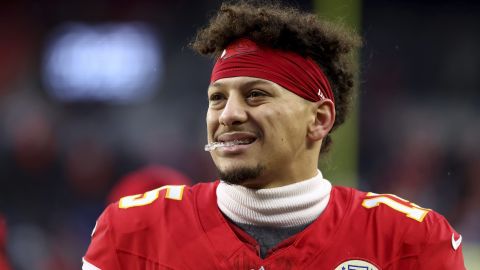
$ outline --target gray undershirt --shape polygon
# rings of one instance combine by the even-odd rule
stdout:
[[[298,233],[304,230],[311,223],[303,225],[291,227],[284,227],[286,228],[278,227],[265,227],[238,223],[231,221],[236,225],[256,240],[260,247],[260,256],[263,260],[265,258],[269,250],[270,250],[276,246],[281,242]]]

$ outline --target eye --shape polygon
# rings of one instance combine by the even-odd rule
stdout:
[[[221,108],[227,99],[223,92],[212,92],[208,97],[208,104],[209,108]]]
[[[266,94],[264,91],[256,89],[252,90],[248,93],[248,94],[247,98],[251,99],[267,96],[267,92]]]
[[[213,94],[209,95],[209,101],[218,101],[223,99],[224,97],[224,95],[220,93],[211,93]]]

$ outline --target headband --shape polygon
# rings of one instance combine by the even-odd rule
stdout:
[[[223,78],[243,76],[255,77],[271,81],[283,87],[301,97],[307,100],[314,102],[326,99],[334,100],[334,96],[327,78],[318,65],[310,58],[305,58],[296,53],[288,51],[283,51],[260,46],[248,39],[241,38],[228,45],[216,62],[211,75],[211,83]]]

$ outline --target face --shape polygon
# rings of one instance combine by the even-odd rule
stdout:
[[[316,174],[316,166],[318,155],[318,149],[313,149],[307,135],[309,126],[315,121],[316,111],[313,103],[309,102],[276,84],[266,80],[249,77],[220,78],[210,86],[208,91],[209,105],[206,119],[208,134],[208,142],[224,142],[223,146],[210,152],[222,180],[254,188],[279,186],[311,177],[312,165]]]

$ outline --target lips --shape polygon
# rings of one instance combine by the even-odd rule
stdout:
[[[219,142],[223,143],[227,145],[247,145],[253,143],[257,138],[258,137],[254,134],[249,132],[229,132],[221,134],[217,137],[216,141]]]
[[[205,151],[211,151],[216,149],[220,153],[228,155],[235,154],[239,154],[249,149],[252,144],[256,141],[258,137],[255,133],[249,132],[231,131],[233,132],[226,132],[219,135],[218,137],[214,138],[214,142],[213,142],[206,146]]]

